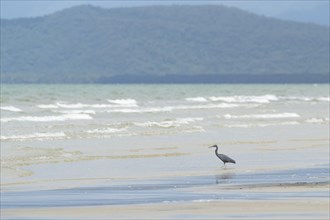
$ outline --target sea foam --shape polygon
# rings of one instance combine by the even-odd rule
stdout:
[[[323,101],[330,102],[330,97],[320,97],[316,99],[319,101]]]
[[[225,124],[224,127],[233,128],[245,128],[262,127],[275,126],[292,125],[299,125],[300,123],[296,121],[284,121],[286,122],[272,123],[259,123],[243,124]]]
[[[2,122],[19,121],[26,122],[47,122],[58,121],[77,120],[83,120],[92,119],[92,117],[90,115],[86,114],[64,114],[66,115],[50,116],[24,116],[20,117],[2,118],[0,120]]]
[[[329,122],[329,118],[310,118],[304,121],[307,123],[318,124],[324,124]]]
[[[22,112],[22,110],[16,107],[12,106],[1,106],[0,109],[2,110],[14,112]]]
[[[41,104],[36,106],[39,108],[46,109],[55,109],[60,107],[54,104]]]
[[[194,97],[190,97],[185,99],[186,101],[193,102],[210,102],[208,101],[214,102],[223,101],[221,102],[230,103],[268,103],[272,101],[278,101],[279,99],[277,96],[269,94],[270,95],[254,96],[218,96],[200,97],[202,96]]]
[[[172,108],[168,107],[149,107],[145,108],[122,108],[107,110],[108,113],[151,113],[164,112],[168,112],[172,111]]]
[[[172,106],[154,107],[134,108],[125,108],[111,109],[106,111],[106,112],[111,113],[150,113],[167,112],[171,112],[175,110],[184,110],[205,109],[224,108],[230,108],[239,107],[239,105],[235,104],[223,103],[219,103],[221,104],[216,104],[196,105],[182,105]]]
[[[59,111],[55,110],[53,111],[65,114],[95,114],[97,113],[93,110],[65,110]]]
[[[113,105],[105,104],[91,104],[75,103],[63,103],[59,102],[55,104],[57,105],[57,106],[61,108],[77,109],[86,108],[110,108],[114,107]]]
[[[239,107],[239,105],[235,104],[221,103],[219,104],[212,104],[196,105],[192,105],[190,106],[186,105],[172,106],[171,108],[174,110],[181,110],[198,109],[205,109],[222,108],[230,108]]]
[[[188,98],[184,99],[187,101],[196,102],[208,102],[208,99],[204,97],[190,97],[192,98]]]
[[[173,120],[155,121],[137,122],[133,123],[137,126],[144,127],[158,127],[165,128],[178,127],[183,125],[187,125],[191,123],[192,122],[201,121],[204,119],[201,117],[198,117],[194,118],[178,118]]]
[[[260,96],[223,96],[217,97],[213,96],[208,98],[212,101],[220,101],[232,103],[269,103],[272,101],[277,101],[279,100],[277,96],[273,95],[264,95]]]
[[[290,96],[286,97],[279,97],[284,100],[297,101],[315,102],[330,102],[330,97],[322,96],[324,97],[304,97],[306,96],[299,97],[293,96]]]
[[[5,136],[1,136],[0,139],[3,140],[12,140],[21,141],[31,139],[38,140],[55,139],[62,138],[66,137],[65,133],[61,132],[57,132],[55,133],[37,133],[25,135],[19,135]]]
[[[106,128],[104,129],[94,129],[86,131],[87,133],[94,134],[108,134],[122,132],[127,130],[123,128],[120,129],[116,128]]]
[[[216,102],[221,101],[227,103],[253,103],[266,104],[275,101],[286,100],[290,101],[294,101],[319,102],[330,102],[330,97],[327,96],[317,97],[293,96],[278,96],[271,94],[266,94],[268,95],[254,96],[218,96],[200,97],[202,96],[192,97],[187,98],[184,100],[191,102],[210,102],[208,101]]]
[[[37,105],[38,108],[49,109],[56,109],[60,108],[69,109],[75,109],[94,108],[98,109],[103,108],[107,108],[130,107],[137,107],[137,103],[135,100],[131,99],[120,99],[116,100],[107,100],[113,104],[107,104],[109,103],[103,104],[88,104],[77,102],[79,103],[73,103],[61,102],[61,101],[54,104],[41,104]]]
[[[243,115],[237,115],[225,114],[223,117],[227,119],[273,119],[290,118],[298,118],[301,116],[296,113],[280,113],[276,114],[261,114]]]
[[[108,99],[107,101],[113,104],[115,104],[127,107],[137,107],[138,105],[137,106],[137,101],[134,99],[113,99],[115,100]]]

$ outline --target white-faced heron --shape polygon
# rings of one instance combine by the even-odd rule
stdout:
[[[218,147],[217,145],[213,145],[213,146],[208,147],[210,148],[214,148],[212,147],[216,148],[215,151],[216,156],[224,163],[224,165],[227,163],[234,163],[236,164],[235,160],[232,159],[226,155],[222,154],[219,154],[218,151]]]

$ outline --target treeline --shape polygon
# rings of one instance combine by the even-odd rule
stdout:
[[[256,82],[270,81],[273,79],[277,82],[295,78],[299,81],[323,81],[329,73],[329,27],[278,20],[252,14],[238,9],[219,6],[164,6],[104,9],[90,6],[78,6],[43,17],[11,20],[1,20],[1,82],[45,82],[54,83],[69,82],[73,83],[149,81],[183,82],[187,81],[219,81],[230,82],[239,79],[240,83],[250,82],[252,78]]]

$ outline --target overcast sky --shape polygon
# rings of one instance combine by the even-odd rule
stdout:
[[[323,19],[325,23],[329,24],[329,0],[306,0],[302,1],[296,0],[281,0],[273,1],[265,0],[251,1],[247,0],[243,1],[219,1],[215,0],[209,1],[181,1],[161,0],[157,1],[153,0],[146,1],[108,0],[99,1],[83,0],[70,1],[64,0],[39,0],[35,1],[27,0],[0,0],[1,4],[1,18],[9,18],[32,17],[45,15],[67,8],[77,5],[88,4],[107,8],[120,7],[155,5],[191,4],[195,5],[200,4],[220,4],[233,6],[259,14],[286,19],[286,18],[295,20],[295,18],[313,22],[315,19],[316,23]]]

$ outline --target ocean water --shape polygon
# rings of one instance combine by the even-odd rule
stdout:
[[[148,137],[173,136],[185,133],[205,133],[222,129],[247,129],[265,127],[289,127],[293,129],[303,125],[329,125],[329,85],[323,85],[1,85],[1,145],[30,141],[72,140],[96,139],[110,139],[116,137],[123,137],[134,136],[142,138]]]

